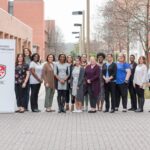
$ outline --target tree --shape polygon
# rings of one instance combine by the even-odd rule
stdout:
[[[142,45],[145,55],[148,59],[148,54],[150,50],[149,37],[150,27],[149,22],[150,24],[150,0],[112,0],[114,1],[109,1],[106,5],[103,12],[104,21],[103,32],[103,38],[106,43],[108,43],[108,47],[109,47],[113,49],[119,49],[120,51],[124,48],[127,52],[128,59],[129,61],[129,57],[130,45],[132,43],[136,43],[136,41],[140,41]],[[99,14],[101,12],[100,8],[99,10]]]
[[[55,55],[56,56],[57,56],[61,53],[64,53],[65,49],[65,47],[63,35],[59,27],[56,26],[55,28],[52,28],[50,24],[50,21],[47,25],[47,53],[51,53]]]

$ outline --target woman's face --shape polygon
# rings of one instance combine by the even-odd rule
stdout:
[[[107,55],[107,60],[108,62],[112,62],[113,61],[113,57],[111,55]]]
[[[60,57],[60,61],[61,63],[65,63],[65,55],[61,55]]]
[[[143,64],[144,62],[143,58],[141,56],[139,59],[139,64]]]
[[[104,58],[102,57],[104,56],[99,56],[98,59],[99,63],[103,63]]]
[[[90,60],[91,65],[96,65],[96,59],[93,57],[91,57]]]
[[[118,56],[118,61],[120,62],[124,62],[125,60],[124,56],[121,54]]]
[[[53,62],[53,57],[54,56],[50,55],[48,57],[48,62],[51,63]]]
[[[79,66],[80,65],[80,61],[81,60],[77,59],[75,61],[76,66]]]
[[[27,49],[25,49],[24,52],[25,56],[29,56],[30,54],[29,50]]]
[[[23,62],[23,56],[21,55],[19,55],[18,60],[18,62]]]
[[[37,62],[39,61],[39,56],[37,55],[34,56],[34,61]]]
[[[71,56],[69,56],[67,57],[67,61],[70,65],[71,64],[73,60]]]

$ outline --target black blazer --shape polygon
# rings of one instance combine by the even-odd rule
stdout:
[[[109,65],[108,69],[109,77],[112,76],[113,76],[113,79],[111,81],[117,80],[116,79],[117,67],[116,63],[113,62],[113,63]],[[103,66],[102,70],[103,76],[105,76],[106,78],[107,68],[106,62]]]
[[[131,75],[129,81],[132,82],[133,82],[134,75],[137,64],[137,63],[134,62],[131,69]],[[131,65],[131,64],[130,63],[130,65]]]

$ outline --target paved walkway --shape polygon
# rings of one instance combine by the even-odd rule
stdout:
[[[145,106],[145,112],[140,114],[132,112],[123,113],[120,111],[114,114],[109,113],[105,114],[101,112],[94,114],[90,114],[86,113],[76,114],[69,112],[65,114],[52,113],[48,113],[44,112],[43,104],[44,102],[44,95],[42,90],[40,93],[40,107],[42,111],[41,113],[33,113],[29,112],[22,114],[0,114],[0,149],[3,150],[150,150],[150,113],[147,112],[150,107],[150,101],[147,100]],[[55,107],[57,110],[56,99],[55,99]]]

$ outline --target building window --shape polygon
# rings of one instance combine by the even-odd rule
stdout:
[[[13,15],[13,11],[14,5],[13,1],[9,1],[8,4],[8,10],[9,14]]]

